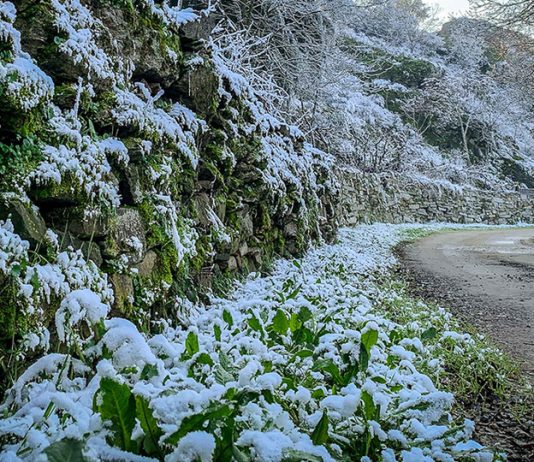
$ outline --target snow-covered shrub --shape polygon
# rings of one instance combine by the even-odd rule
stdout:
[[[0,60],[0,92],[6,96],[14,108],[24,111],[29,111],[42,103],[50,100],[54,90],[54,85],[51,79],[35,65],[30,56],[21,50],[20,33],[14,28],[13,24],[16,18],[16,10],[12,2],[0,2],[0,43],[6,43],[10,50],[10,55],[7,59],[4,55]]]

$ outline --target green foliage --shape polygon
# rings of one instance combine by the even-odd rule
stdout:
[[[103,419],[111,423],[111,429],[113,436],[111,443],[120,448],[127,451],[133,452],[135,445],[132,439],[132,432],[135,425],[136,409],[136,399],[126,384],[120,384],[108,378],[103,378],[100,383],[100,388],[95,398],[96,410],[99,412]],[[97,403],[101,400],[100,404]]]
[[[153,413],[149,406],[147,401],[141,396],[135,396],[136,408],[136,415],[140,423],[144,433],[145,434],[142,443],[142,448],[147,455],[163,459],[163,454],[159,441],[163,434],[162,430],[158,427],[157,422],[153,415]]]
[[[328,414],[325,409],[322,416],[317,425],[313,431],[311,437],[312,442],[317,445],[321,445],[325,444],[328,440],[329,421]]]
[[[279,309],[273,319],[272,327],[273,331],[281,335],[284,335],[287,331],[289,327],[289,323],[287,318],[283,311]]]
[[[184,358],[190,358],[194,355],[199,352],[199,346],[198,337],[194,332],[190,332],[187,337],[185,344],[186,350],[184,354]]]
[[[446,389],[454,393],[460,401],[467,402],[490,400],[496,397],[503,399],[510,390],[517,377],[518,367],[507,355],[493,346],[488,339],[479,335],[471,326],[453,320],[454,325],[447,325],[445,320],[439,314],[439,307],[434,304],[415,299],[410,296],[407,285],[401,281],[389,281],[384,284],[396,295],[391,297],[385,296],[381,303],[383,309],[387,311],[389,317],[402,326],[409,322],[417,321],[424,327],[422,332],[417,335],[425,345],[430,347],[432,354],[443,359],[444,367],[437,373],[433,370],[427,370],[423,367],[423,371],[431,376]],[[450,339],[442,339],[441,335],[443,331],[451,329],[459,331],[470,332],[473,341],[462,345],[463,354],[458,354],[457,343]],[[392,337],[392,342],[399,338],[415,336],[408,326],[404,331],[395,333]],[[436,315],[429,318],[429,310]]]
[[[166,444],[176,445],[182,437],[192,431],[197,431],[203,429],[210,429],[210,423],[225,419],[231,416],[233,411],[229,405],[225,404],[213,404],[209,409],[202,413],[186,417],[182,422],[179,429],[165,440]]]
[[[67,438],[54,443],[47,447],[44,451],[48,458],[48,462],[85,462],[86,460],[83,454],[83,441]]]
[[[24,174],[28,172],[37,165],[37,163],[42,157],[41,148],[37,137],[32,135],[22,139],[21,144],[5,144],[0,142],[0,190],[7,188],[11,189],[13,186],[12,182],[17,178],[22,178]]]
[[[378,339],[378,332],[375,330],[368,330],[362,335],[361,340],[360,354],[359,356],[360,366],[361,370],[366,370],[368,366],[371,350],[371,349],[376,343]]]

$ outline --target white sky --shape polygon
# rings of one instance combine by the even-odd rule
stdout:
[[[459,16],[468,12],[469,6],[469,0],[425,0],[425,3],[432,5],[438,5],[440,9],[440,16],[442,19],[446,19],[450,16]]]

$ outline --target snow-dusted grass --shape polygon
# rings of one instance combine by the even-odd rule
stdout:
[[[180,326],[162,322],[160,335],[145,335],[126,319],[104,319],[106,300],[82,289],[65,298],[64,308],[55,318],[65,343],[30,367],[14,385],[0,409],[5,417],[0,423],[0,436],[5,444],[0,460],[19,460],[58,459],[54,454],[83,452],[89,460],[247,460],[270,461],[295,460],[360,460],[408,461],[499,460],[500,456],[471,440],[473,422],[457,422],[452,418],[453,394],[436,388],[451,355],[464,356],[475,369],[488,365],[496,350],[480,350],[477,338],[456,330],[459,324],[445,311],[406,299],[401,287],[383,284],[395,261],[392,249],[399,241],[441,226],[377,225],[340,230],[338,243],[313,249],[302,260],[279,260],[268,278],[252,275],[237,287],[231,298],[213,300],[210,306],[189,307]],[[90,327],[73,335],[82,321]]]

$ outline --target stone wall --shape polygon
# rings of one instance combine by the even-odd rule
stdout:
[[[435,222],[502,224],[522,222],[534,223],[534,198],[526,199],[516,192],[500,193],[490,191],[471,189],[455,189],[414,181],[392,174],[369,174],[351,171],[337,173],[340,180],[340,194],[336,213],[340,226],[351,226],[359,223],[380,222],[400,223],[405,222]]]
[[[217,18],[210,18],[181,28],[136,2],[83,1],[83,22],[76,8],[58,11],[53,3],[13,0],[18,14],[8,15],[18,33],[0,38],[0,121],[0,221],[29,243],[30,255],[15,278],[25,278],[26,267],[45,262],[55,266],[60,255],[81,251],[85,260],[96,265],[95,272],[104,274],[114,293],[113,313],[150,328],[161,319],[172,319],[185,303],[205,300],[207,293],[223,294],[238,276],[267,269],[274,258],[301,254],[309,243],[333,232],[328,216],[328,165],[321,154],[308,148],[302,134],[267,114],[251,88],[235,87],[235,73],[228,70],[221,50],[214,59],[214,49],[198,39],[206,38]],[[0,355],[36,326],[18,321],[28,318],[25,303],[15,306],[16,292],[0,291]],[[62,298],[49,296],[43,308],[49,317],[34,322],[53,330],[53,318]],[[33,79],[10,69],[23,49],[22,60],[31,58]],[[88,37],[88,55],[70,50],[66,45],[79,43],[73,23]],[[8,286],[15,276],[0,267],[0,286]],[[275,161],[266,146],[279,151]]]

